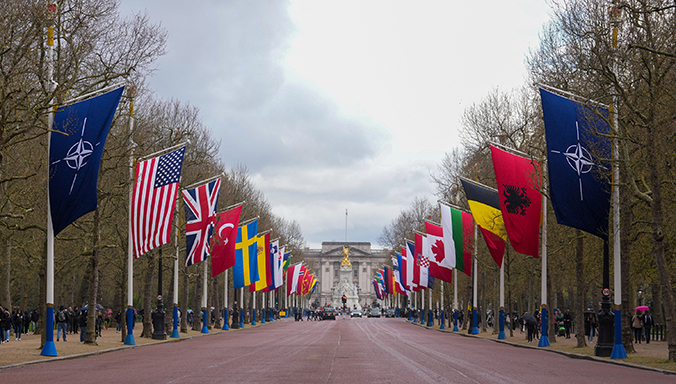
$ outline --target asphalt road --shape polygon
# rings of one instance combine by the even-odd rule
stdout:
[[[157,344],[74,359],[68,359],[28,365],[0,371],[0,383],[96,383],[103,382],[140,383],[344,383],[547,383],[652,383],[676,383],[676,376],[582,359],[574,359],[558,354],[536,349],[521,348],[486,340],[430,330],[408,323],[401,319],[340,318],[334,321],[298,322],[288,319],[258,327],[195,338],[178,342]]]

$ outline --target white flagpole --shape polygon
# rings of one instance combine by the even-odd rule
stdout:
[[[47,244],[46,257],[46,315],[46,341],[41,352],[42,356],[58,356],[54,342],[54,238],[54,234],[49,196],[49,179],[48,177],[47,188],[47,227],[46,240]],[[47,72],[47,88],[49,92],[53,94],[54,90],[53,71],[54,73],[54,45],[53,36],[54,30],[53,21],[56,11],[55,5],[50,3],[49,8],[50,24],[48,28],[46,68]],[[53,98],[49,101],[48,126],[48,157],[50,152],[51,133],[54,117]]]
[[[610,358],[613,359],[623,359],[628,357],[622,341],[622,329],[621,320],[622,316],[621,281],[621,238],[620,215],[620,204],[619,185],[620,181],[619,158],[619,111],[618,94],[617,89],[613,88],[612,128],[613,138],[612,148],[613,164],[613,179],[612,192],[613,214],[613,245],[614,267],[614,305],[615,329],[614,346]],[[613,47],[617,52],[618,44],[618,26],[621,21],[621,9],[615,7],[611,16],[613,23],[612,38],[613,36]],[[614,63],[614,73],[618,73],[617,62],[617,57]]]
[[[440,280],[440,298],[441,304],[439,309],[440,321],[440,328],[438,329],[445,329],[445,321],[444,300],[444,282]]]
[[[550,346],[548,335],[548,323],[547,276],[547,200],[546,196],[543,193],[542,198],[542,223],[541,246],[541,261],[542,263],[541,280],[541,336],[538,345],[540,347],[545,347]],[[543,189],[546,190],[547,184],[543,179]],[[546,171],[546,166],[542,161],[543,165],[543,175]]]
[[[254,289],[252,297],[252,315],[251,326],[256,325],[256,292]]]
[[[504,255],[500,268],[500,301],[499,324],[499,330],[498,339],[507,339],[504,331],[504,321],[505,317],[504,304],[504,274]]]
[[[178,327],[178,299],[179,281],[178,277],[179,273],[179,254],[180,252],[179,243],[180,223],[176,228],[175,241],[175,245],[176,255],[173,267],[174,271],[173,275],[173,327],[172,332],[170,336],[172,338],[180,338]],[[179,198],[177,195],[176,212],[179,218],[179,207],[178,202]]]
[[[476,222],[474,222],[474,245],[475,243],[474,252],[474,256],[473,260],[474,264],[473,273],[473,312],[472,314],[473,318],[472,325],[473,327],[471,331],[472,334],[480,334],[477,326],[477,306],[478,302],[477,297],[478,290],[477,283],[477,278],[478,262],[477,255],[478,247],[476,246],[478,239],[478,231]]]
[[[228,283],[229,285],[228,278],[228,272],[227,268],[224,272],[224,313],[223,311],[224,323],[222,329],[223,330],[229,330],[228,320],[228,297],[229,299],[228,292]]]
[[[204,276],[203,280],[202,305],[203,321],[203,325],[201,333],[206,334],[204,333],[209,333],[207,325],[210,320],[209,316],[209,312],[207,306],[207,291],[208,269],[207,261],[206,259],[202,261],[204,262],[203,270]]]
[[[129,201],[128,224],[128,245],[127,276],[128,280],[127,289],[127,311],[126,315],[127,327],[127,333],[124,344],[127,345],[135,345],[135,341],[133,333],[134,325],[133,292],[133,278],[134,274],[133,269],[134,258],[132,228],[132,219],[133,181],[129,188]],[[128,93],[130,100],[129,122],[130,148],[129,168],[130,180],[134,180],[134,150],[135,144],[132,138],[134,127],[134,107],[133,103],[136,90],[132,84]]]

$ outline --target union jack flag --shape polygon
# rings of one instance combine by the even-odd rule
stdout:
[[[185,207],[186,221],[186,267],[205,260],[210,254],[209,242],[214,226],[214,221],[221,179],[218,179],[192,189],[182,190]]]

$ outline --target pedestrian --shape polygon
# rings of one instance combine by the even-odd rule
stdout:
[[[654,323],[653,317],[652,316],[649,311],[650,310],[646,310],[644,314],[644,334],[647,345],[650,341],[651,333],[651,329]]]
[[[80,331],[80,342],[83,343],[85,342],[85,337],[87,325],[87,320],[88,314],[86,310],[81,310],[80,313],[78,320],[78,324]]]
[[[60,333],[63,333],[63,340],[65,343],[69,319],[67,311],[62,304],[59,309],[55,315],[57,326],[57,343],[60,338]]]
[[[597,330],[597,326],[596,315],[594,312],[588,312],[587,315],[587,321],[585,321],[585,327],[587,327],[588,332],[584,332],[588,335],[588,339],[590,343],[592,342]]]
[[[5,309],[1,306],[0,307],[0,344],[2,344],[9,341],[10,340],[5,340],[5,321],[6,313]]]
[[[565,330],[565,338],[568,339],[570,338],[570,334],[572,322],[572,317],[569,311],[570,310],[566,310],[563,316],[563,323]]]
[[[122,321],[122,312],[119,308],[115,316],[116,326],[116,333],[120,333],[121,331]]]
[[[14,326],[15,340],[17,341],[21,341],[21,337],[23,329],[23,319],[24,315],[23,311],[19,308],[16,313],[14,317]]]
[[[644,326],[643,322],[641,319],[641,311],[637,310],[635,314],[633,315],[631,320],[632,322],[632,326],[634,333],[634,342],[641,344],[642,332]]]
[[[39,314],[37,310],[35,308],[31,314],[31,324],[33,332],[34,332],[37,330],[37,326],[39,319]]]
[[[536,324],[537,320],[531,315],[527,318],[530,320],[530,316],[534,318],[530,321],[526,320],[528,313],[529,312],[523,312],[525,313],[521,316],[521,320],[524,324],[527,332],[527,339],[528,343],[532,343],[535,331]]]
[[[69,310],[70,316],[69,332],[72,334],[76,334],[79,333],[79,317],[80,311],[78,306],[74,306],[76,307],[70,311]]]

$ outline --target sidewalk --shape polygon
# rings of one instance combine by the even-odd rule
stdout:
[[[581,348],[577,348],[577,341],[573,333],[570,339],[566,339],[563,337],[556,337],[556,341],[550,336],[550,347],[538,347],[539,340],[535,340],[530,345],[527,341],[527,337],[526,332],[522,333],[518,330],[514,331],[513,336],[506,330],[506,339],[502,340],[497,340],[498,334],[493,334],[493,329],[488,327],[486,332],[481,332],[477,335],[468,334],[467,329],[455,333],[465,336],[482,338],[510,344],[521,347],[545,349],[565,354],[571,357],[600,359],[609,362],[626,364],[659,369],[676,373],[676,363],[668,362],[668,347],[666,341],[651,341],[648,345],[644,342],[640,344],[633,344],[637,353],[627,353],[628,359],[614,359],[597,357],[593,354],[597,339],[591,343],[585,338],[588,346]],[[430,329],[434,329],[441,332],[452,332],[453,327],[448,327],[443,330],[439,330],[439,325],[436,321],[434,327],[423,327]],[[419,326],[424,326],[422,325],[415,323]]]
[[[173,342],[207,335],[189,328],[188,333],[181,333],[179,339],[174,339],[167,337],[167,340],[157,340],[139,337],[143,327],[142,323],[137,323],[134,330],[135,346],[124,345],[120,333],[116,333],[115,327],[102,331],[102,336],[97,339],[97,345],[83,344],[79,342],[79,334],[68,334],[65,341],[56,341],[56,331],[54,335],[54,341],[58,356],[54,357],[42,356],[40,347],[41,335],[35,335],[31,332],[22,336],[22,341],[16,341],[14,335],[11,335],[9,343],[0,344],[0,369],[16,364],[37,362],[91,354],[96,353],[101,353],[113,350],[124,349],[161,342]],[[209,330],[210,334],[215,334],[223,332],[233,332],[239,330],[231,330],[225,331],[215,328]],[[254,327],[247,323],[244,329],[259,327],[258,323]],[[166,332],[171,335],[171,327]]]

